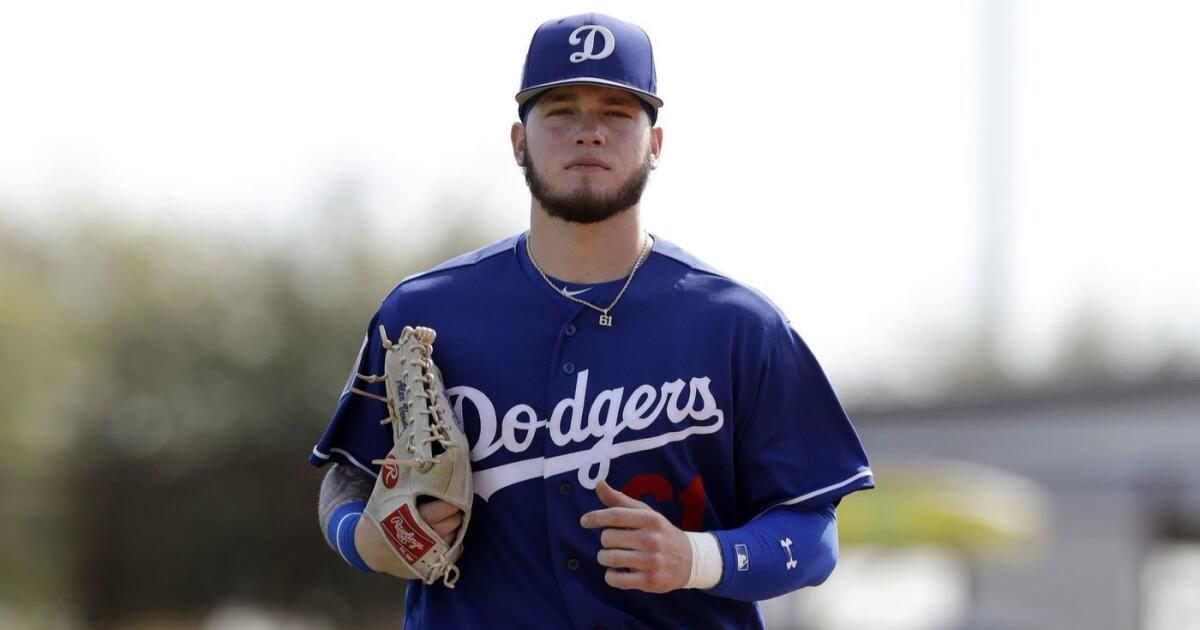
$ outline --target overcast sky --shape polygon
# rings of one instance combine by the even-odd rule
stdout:
[[[968,332],[976,315],[980,144],[980,0],[755,3],[525,2],[14,2],[0,1],[0,206],[37,209],[69,189],[121,202],[123,221],[161,221],[164,207],[182,219],[242,230],[287,230],[340,178],[359,181],[368,189],[369,229],[385,229],[441,199],[486,206],[485,229],[499,238],[526,227],[529,195],[511,158],[508,136],[523,56],[533,30],[545,19],[596,9],[639,24],[651,34],[657,56],[665,150],[642,204],[647,227],[775,299],[840,384],[885,377],[902,384]],[[1018,367],[1041,370],[1072,317],[1089,303],[1108,314],[1125,358],[1135,367],[1178,345],[1200,352],[1200,257],[1195,246],[1200,219],[1200,80],[1200,3],[1156,0],[1097,2],[1012,2],[1012,238],[1008,248],[1004,348]]]

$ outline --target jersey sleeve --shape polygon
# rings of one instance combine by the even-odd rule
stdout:
[[[380,396],[386,395],[384,383],[369,383],[357,378],[357,374],[368,375],[381,375],[384,371],[384,352],[378,327],[380,315],[376,314],[371,321],[358,354],[327,427],[309,456],[310,463],[320,468],[331,461],[354,466],[374,476],[378,474],[378,467],[370,462],[385,457],[392,446],[392,436],[389,426],[379,422],[388,415],[385,403],[351,392],[352,387]]]
[[[754,392],[739,409],[734,435],[736,485],[739,511],[747,521],[772,508],[783,505],[811,508],[837,502],[845,494],[875,486],[867,458],[858,436],[822,369],[808,347],[791,326],[786,326],[763,357],[758,357],[758,378],[749,382]]]

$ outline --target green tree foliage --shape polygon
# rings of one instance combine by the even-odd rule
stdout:
[[[0,503],[6,531],[0,542],[0,613],[15,603],[67,608],[87,627],[123,627],[142,619],[196,619],[219,605],[242,602],[314,613],[340,623],[398,620],[403,603],[403,582],[355,573],[324,546],[316,521],[316,495],[321,475],[305,458],[326,425],[377,302],[402,278],[491,238],[458,230],[419,250],[380,247],[377,239],[334,228],[342,223],[329,215],[290,240],[265,243],[232,236],[136,230],[95,223],[80,224],[44,242],[12,228],[0,228],[0,376],[0,435],[7,447],[0,463]]]
[[[0,614],[5,602],[35,602],[65,591],[67,575],[61,568],[69,562],[68,551],[56,541],[61,536],[63,495],[53,491],[54,479],[65,461],[72,435],[72,425],[64,421],[83,375],[76,356],[84,351],[79,336],[62,317],[63,306],[51,265],[37,243],[27,242],[0,228],[0,444],[4,444],[0,460]]]

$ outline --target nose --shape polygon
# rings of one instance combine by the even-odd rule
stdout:
[[[599,116],[585,115],[581,117],[579,130],[577,131],[575,141],[577,145],[587,145],[600,146],[604,144],[605,138]]]

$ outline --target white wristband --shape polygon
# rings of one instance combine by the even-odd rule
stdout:
[[[717,585],[723,575],[723,559],[719,543],[715,535],[705,532],[685,532],[691,547],[692,557],[690,576],[685,588],[709,589]]]

